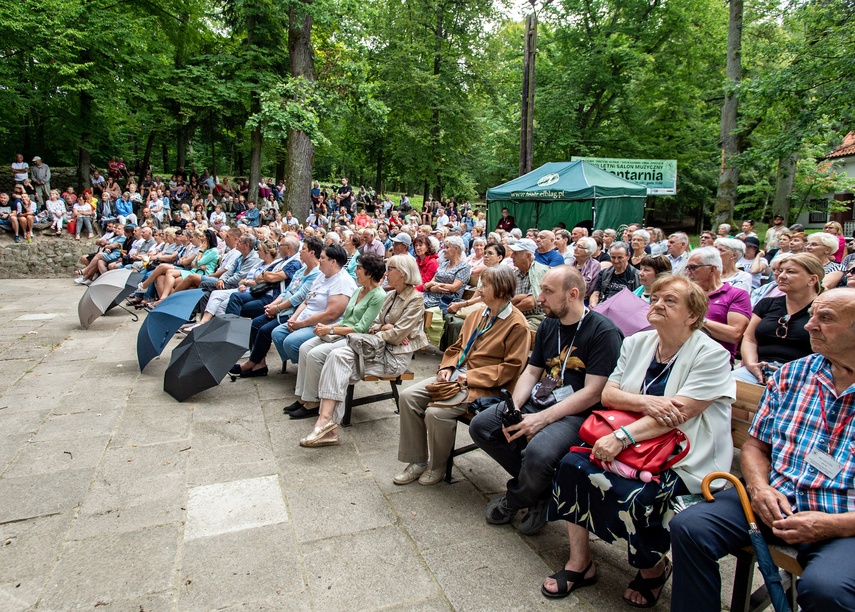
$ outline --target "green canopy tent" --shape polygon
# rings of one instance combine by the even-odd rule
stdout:
[[[550,162],[525,175],[487,191],[488,213],[488,227],[493,228],[501,216],[501,209],[507,207],[516,224],[524,231],[528,228],[552,228],[563,222],[568,229],[586,221],[596,229],[616,228],[620,225],[642,221],[647,191],[646,187],[625,180],[585,161],[581,160],[573,162]]]

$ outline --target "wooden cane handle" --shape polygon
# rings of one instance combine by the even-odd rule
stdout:
[[[727,472],[712,472],[705,477],[702,482],[701,487],[704,498],[708,501],[714,501],[714,497],[710,491],[710,484],[714,481],[720,479],[727,480],[733,484],[739,496],[744,513],[749,524],[756,524],[756,521],[747,492],[739,479]]]

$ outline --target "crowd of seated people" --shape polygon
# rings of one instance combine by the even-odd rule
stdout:
[[[802,473],[793,473],[775,441],[797,435],[778,420],[781,414],[799,410],[792,398],[810,394],[804,409],[820,413],[847,443],[830,444],[820,450],[848,476],[855,472],[849,449],[855,396],[851,344],[855,322],[855,256],[836,257],[841,243],[832,231],[807,235],[775,223],[762,248],[749,223],[732,238],[728,228],[703,233],[699,248],[680,231],[666,236],[659,228],[631,225],[625,231],[515,227],[514,218],[505,211],[494,231],[488,231],[481,214],[451,202],[429,202],[420,213],[368,190],[353,190],[344,180],[334,193],[313,190],[313,209],[304,224],[290,216],[261,223],[262,215],[253,202],[235,216],[235,202],[243,207],[240,185],[228,205],[215,197],[201,204],[211,215],[194,222],[192,205],[171,225],[168,205],[162,228],[149,218],[157,219],[156,198],[134,209],[134,191],[122,195],[145,222],[129,225],[117,207],[96,250],[82,261],[78,281],[87,284],[108,269],[126,265],[145,274],[133,301],[153,308],[172,292],[202,287],[205,293],[199,322],[188,323],[185,332],[226,312],[252,319],[249,357],[230,371],[237,378],[294,377],[296,401],[282,409],[291,419],[315,419],[300,445],[306,448],[338,446],[347,386],[367,376],[400,376],[415,352],[432,344],[442,349],[437,374],[401,390],[398,459],[404,464],[392,480],[397,486],[416,482],[427,487],[442,482],[452,450],[459,416],[470,414],[473,441],[508,473],[506,491],[485,504],[484,519],[490,525],[513,524],[523,536],[538,534],[549,521],[565,521],[569,544],[567,563],[539,586],[546,597],[562,597],[595,583],[598,575],[589,543],[590,533],[607,542],[622,542],[635,573],[621,595],[629,606],[651,608],[673,573],[676,610],[686,609],[688,580],[699,580],[694,546],[709,546],[703,571],[709,573],[708,593],[720,590],[710,563],[739,546],[697,539],[697,528],[686,517],[708,518],[693,506],[680,515],[679,530],[669,529],[676,497],[699,493],[701,480],[708,471],[730,471],[734,448],[730,436],[730,404],[735,400],[736,380],[768,385],[749,445],[761,463],[743,468],[750,492],[765,501],[767,512],[757,512],[779,539],[806,544],[803,564],[834,562],[824,539],[851,540],[851,525],[837,514],[851,511],[835,474],[806,476],[812,465],[832,465],[800,458]],[[631,446],[677,431],[688,441],[678,462],[648,479],[614,469],[615,458]],[[612,320],[597,311],[627,289],[653,329],[625,336]],[[618,409],[635,414],[633,422],[593,441],[582,439],[582,427],[594,410]],[[780,522],[797,508],[832,517],[820,536],[797,523],[792,539]],[[827,594],[814,586],[815,574],[800,589],[803,608]],[[274,345],[282,362],[282,373],[271,375],[267,354]],[[796,385],[810,371],[818,388],[799,390]],[[424,330],[425,313],[432,312],[432,325]],[[332,216],[325,203],[332,202],[340,211]],[[153,178],[147,194],[158,194]]]

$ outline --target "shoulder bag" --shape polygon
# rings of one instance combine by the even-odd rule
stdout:
[[[618,454],[616,458],[634,470],[651,472],[654,476],[672,467],[688,454],[690,445],[688,439],[682,431],[676,428],[657,437],[632,444]],[[579,431],[580,436],[584,442],[592,447],[599,439],[633,423],[643,417],[641,413],[619,410],[595,410],[583,423]],[[571,452],[581,452],[590,455],[591,447],[571,447]],[[599,460],[594,462],[600,464]]]

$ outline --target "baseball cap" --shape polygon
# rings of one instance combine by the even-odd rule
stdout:
[[[776,215],[774,215],[773,219],[784,219],[784,217],[782,215],[778,214]]]
[[[518,252],[522,251],[526,251],[531,253],[535,253],[537,249],[536,243],[532,240],[527,238],[523,238],[510,245],[510,249]]]
[[[751,236],[747,237],[742,241],[744,242],[746,246],[754,246],[754,247],[759,249],[760,245],[759,239],[755,237]]]
[[[411,246],[412,242],[410,235],[405,232],[401,232],[392,238],[392,242],[402,243],[408,246]]]
[[[42,158],[39,156],[35,156],[32,160],[33,162],[37,161],[41,161]]]

